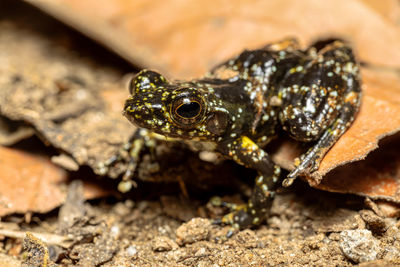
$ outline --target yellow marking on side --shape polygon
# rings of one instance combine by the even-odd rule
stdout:
[[[258,149],[258,147],[251,139],[246,136],[245,136],[243,137],[242,138],[241,147],[249,151],[253,151]]]

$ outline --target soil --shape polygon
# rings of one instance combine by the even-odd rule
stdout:
[[[230,227],[212,224],[213,220],[219,217],[227,211],[207,203],[210,198],[217,195],[228,201],[241,202],[248,196],[251,186],[242,177],[253,177],[254,173],[228,161],[214,163],[200,159],[196,153],[179,144],[160,144],[157,153],[161,171],[154,173],[148,169],[149,161],[145,154],[135,183],[138,187],[126,194],[117,193],[118,178],[127,164],[116,165],[105,177],[99,177],[98,163],[106,159],[116,152],[135,130],[121,115],[120,109],[127,94],[124,84],[126,74],[136,69],[97,44],[26,4],[12,1],[3,1],[6,8],[0,9],[0,63],[8,61],[0,69],[0,100],[3,129],[15,129],[4,135],[4,143],[14,148],[45,154],[49,157],[63,155],[54,161],[72,172],[66,202],[59,208],[44,214],[12,214],[0,218],[0,266],[106,266],[296,266],[303,265],[326,266],[389,266],[400,263],[400,221],[395,218],[384,218],[371,200],[349,195],[334,194],[313,189],[300,180],[288,189],[281,189],[274,201],[266,222],[256,229],[246,229],[226,238]],[[95,179],[98,183],[115,190],[110,196],[94,200],[84,200],[81,180]],[[34,133],[41,139],[30,137]]]

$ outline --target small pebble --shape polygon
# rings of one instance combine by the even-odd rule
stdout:
[[[340,242],[339,240],[340,247],[345,256],[357,263],[375,260],[379,252],[379,241],[373,237],[371,231],[363,229],[363,230],[360,229],[356,230],[348,230],[340,232]]]
[[[372,231],[374,234],[381,235],[386,231],[388,227],[386,224],[385,220],[377,215],[372,211],[368,210],[364,210],[360,211],[361,218],[364,220],[367,225],[368,229]]]
[[[152,247],[153,251],[161,252],[162,251],[170,251],[170,250],[178,248],[178,245],[172,240],[168,237],[164,236],[156,236],[152,241]]]
[[[126,250],[126,252],[127,256],[132,257],[136,255],[138,251],[136,247],[137,246],[130,245],[132,246],[129,246]]]
[[[188,244],[203,240],[205,240],[208,238],[211,227],[211,223],[208,219],[198,218],[193,218],[188,222],[181,225],[176,231],[176,242],[180,245]]]
[[[110,234],[112,237],[117,239],[120,235],[121,231],[120,227],[117,225],[115,225],[111,227],[110,230]]]

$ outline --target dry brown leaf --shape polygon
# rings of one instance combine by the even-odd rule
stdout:
[[[398,0],[378,0],[380,1],[372,0],[361,0],[362,2],[378,13],[387,20],[395,25],[400,26],[400,5]]]
[[[255,48],[284,37],[295,36],[304,44],[308,44],[318,39],[330,37],[342,38],[351,42],[360,60],[376,67],[400,70],[400,32],[397,26],[400,5],[398,1],[387,0],[383,1],[331,0],[324,1],[312,0],[301,1],[289,0],[254,1],[250,4],[242,1],[188,1],[107,1],[89,0],[85,1],[71,0],[58,0],[56,1],[28,1],[101,42],[132,62],[141,66],[157,69],[174,78],[180,78],[200,75],[215,64],[239,52],[245,48]],[[364,97],[360,112],[351,128],[328,153],[322,162],[319,170],[308,179],[311,185],[316,186],[320,183],[323,176],[337,166],[364,158],[372,150],[376,148],[379,140],[385,136],[393,134],[400,129],[400,80],[398,74],[363,68]],[[380,193],[384,185],[375,186],[372,180],[362,188],[352,188],[351,184],[341,183],[347,187],[338,187],[329,177],[319,187],[326,190],[357,193],[372,196],[385,196],[398,202],[397,185],[399,177],[393,176],[395,180],[385,192]],[[286,161],[292,154],[290,146],[283,146],[289,150],[284,151]]]
[[[5,147],[0,146],[0,217],[12,213],[16,213],[37,212],[42,213],[50,211],[64,202],[66,193],[65,189],[68,176],[66,171],[50,162],[50,160],[43,156]],[[90,184],[85,185],[85,197],[90,198],[96,197],[106,194],[100,187]]]
[[[145,67],[155,68],[174,78],[180,78],[201,75],[216,64],[246,48],[255,48],[284,37],[295,36],[306,44],[321,38],[334,36],[346,39],[352,42],[361,60],[373,64],[390,67],[400,67],[400,32],[391,22],[385,19],[372,8],[356,0],[306,0],[302,1],[288,0],[252,1],[251,3],[239,0],[171,1],[149,1],[65,0],[27,0],[32,4],[52,14],[59,19],[71,25],[107,46],[135,64]]]
[[[66,181],[67,177],[66,171],[56,166],[44,157],[13,149],[0,147],[0,174],[0,216],[13,212],[24,213],[28,211],[46,212],[61,204],[64,198],[64,194],[58,184]]]
[[[372,150],[376,149],[378,141],[383,137],[394,134],[400,130],[400,78],[397,74],[380,72],[363,69],[362,75],[363,79],[363,95],[361,108],[352,126],[339,140],[326,155],[317,172],[313,175],[314,181],[310,181],[315,185],[319,183],[321,177],[338,165],[342,165],[348,162],[363,159]]]
[[[393,201],[400,203],[400,154],[397,152],[400,151],[400,135],[398,134],[390,138],[383,140],[381,145],[381,149],[374,151],[363,161],[356,162],[352,164],[334,169],[327,175],[317,187],[321,189],[333,192],[350,193],[366,196],[375,199],[383,199]]]

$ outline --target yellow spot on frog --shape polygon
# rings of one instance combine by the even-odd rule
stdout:
[[[345,98],[345,102],[356,102],[358,97],[358,94],[354,92],[351,92],[347,94]]]
[[[298,157],[294,159],[294,166],[296,167],[300,165],[301,161]]]
[[[243,148],[249,151],[253,151],[258,149],[258,147],[251,139],[246,136],[242,137],[242,146],[241,144],[242,148]]]

